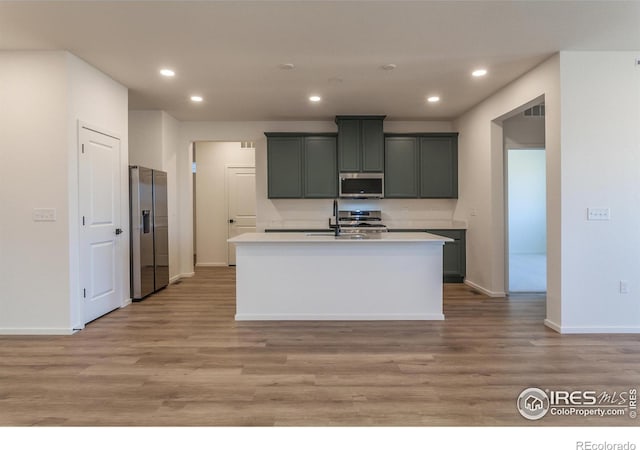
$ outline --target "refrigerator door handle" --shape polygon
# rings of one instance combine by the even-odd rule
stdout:
[[[143,234],[147,234],[150,233],[150,210],[142,210],[142,228]]]

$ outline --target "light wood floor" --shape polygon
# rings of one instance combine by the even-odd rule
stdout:
[[[640,337],[632,335],[601,335],[561,336],[543,326],[545,302],[540,298],[511,300],[486,298],[463,285],[445,285],[445,322],[234,322],[234,269],[202,268],[193,279],[186,279],[149,298],[101,318],[76,335],[60,337],[0,336],[0,425],[127,425],[150,426],[189,425],[207,426],[230,425],[398,425],[427,426],[458,425],[638,425],[638,421],[623,417],[602,418],[548,417],[533,423],[521,417],[514,406],[523,388],[622,390],[640,384]]]

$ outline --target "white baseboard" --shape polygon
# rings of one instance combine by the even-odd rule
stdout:
[[[78,330],[63,328],[0,328],[0,335],[70,335],[74,334]]]
[[[561,326],[545,318],[544,324],[555,331],[562,334],[640,334],[640,327],[633,326],[629,327],[625,326],[593,326],[583,327]]]
[[[545,319],[544,321],[544,325],[559,333],[562,333],[561,328],[561,326],[554,322],[548,319]]]
[[[465,278],[464,283],[465,284],[472,288],[481,292],[490,297],[506,297],[506,293],[504,292],[499,292],[491,291]]]
[[[198,263],[194,266],[199,267],[228,267],[228,264],[226,263]]]
[[[194,276],[195,274],[195,272],[191,272],[187,273],[184,273],[176,275],[172,277],[171,277],[169,282],[170,284],[174,283],[179,280],[183,278],[189,278]]]
[[[124,308],[128,306],[132,303],[132,299],[131,298],[128,298],[124,299],[120,308]]]

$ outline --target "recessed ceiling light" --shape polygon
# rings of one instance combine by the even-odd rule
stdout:
[[[284,63],[279,65],[279,67],[283,70],[291,70],[295,68],[295,65],[291,63]]]
[[[431,103],[439,102],[440,101],[440,97],[438,96],[431,96],[427,98],[427,101]]]
[[[386,64],[382,66],[382,69],[385,70],[393,70],[398,66],[395,64],[389,63],[391,64]]]
[[[160,70],[160,74],[166,77],[171,77],[175,76],[175,71],[166,68]]]
[[[312,95],[314,96],[310,96],[309,99],[312,102],[317,102],[321,101],[321,97],[316,95]]]
[[[193,102],[201,102],[203,101],[203,97],[195,95],[193,96],[191,96],[190,99]]]
[[[472,76],[477,77],[481,77],[486,75],[487,74],[487,70],[485,69],[477,69],[472,72]]]

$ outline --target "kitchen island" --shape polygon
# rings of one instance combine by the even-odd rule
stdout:
[[[253,320],[443,320],[442,305],[442,245],[451,239],[426,233],[378,233],[373,238],[353,239],[347,235],[336,237],[329,233],[248,233],[230,239],[236,246],[236,321]]]

